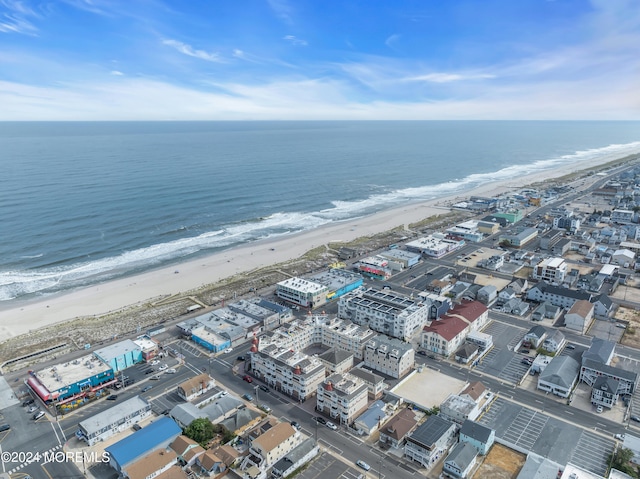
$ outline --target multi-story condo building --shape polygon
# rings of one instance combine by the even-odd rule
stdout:
[[[313,395],[319,385],[325,378],[325,366],[316,358],[308,356],[300,352],[272,344],[252,353],[251,366],[254,375],[268,384],[275,389],[300,401],[304,401]]]
[[[281,298],[287,301],[304,307],[313,308],[321,306],[326,303],[329,290],[327,286],[316,282],[297,277],[293,277],[277,283],[276,290],[276,295]]]
[[[412,299],[385,291],[380,291],[371,288],[364,290],[359,290],[344,296],[338,301],[338,317],[348,319],[359,325],[366,325],[375,331],[404,340],[408,340],[425,325],[429,317],[429,306],[425,304]]]
[[[545,281],[549,283],[558,285],[562,284],[567,273],[567,264],[563,258],[547,258],[540,262],[534,269],[532,275],[533,279]]]
[[[335,374],[325,379],[317,388],[317,404],[316,409],[342,424],[349,425],[367,408],[368,400],[368,387],[362,380],[357,377],[347,373],[345,374]]]
[[[266,334],[260,338],[260,345],[264,348],[271,344],[295,350],[301,350],[315,344],[336,348],[352,354],[356,359],[362,359],[364,354],[364,347],[367,342],[377,334],[367,327],[355,324],[349,321],[323,314],[321,315],[314,315],[302,320],[296,320]]]
[[[364,365],[367,367],[392,377],[397,378],[402,377],[412,370],[414,363],[414,350],[410,344],[402,342],[396,339],[390,339],[385,336],[379,335],[367,342],[364,351]]]

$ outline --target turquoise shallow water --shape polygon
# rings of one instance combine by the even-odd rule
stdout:
[[[362,215],[401,204],[465,191],[484,182],[513,177],[570,163],[580,167],[580,162],[605,152],[620,153],[640,150],[640,122],[160,122],[66,123],[27,122],[0,124],[0,301],[15,301],[96,283],[274,235],[286,234]]]

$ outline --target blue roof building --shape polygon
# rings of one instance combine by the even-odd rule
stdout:
[[[355,420],[354,425],[355,428],[365,434],[369,435],[377,430],[386,417],[385,408],[385,402],[378,400],[371,404],[368,409]]]
[[[174,420],[168,417],[163,417],[105,449],[110,458],[110,464],[116,471],[120,472],[124,467],[152,451],[158,449],[167,447],[176,437],[182,434],[182,430]]]

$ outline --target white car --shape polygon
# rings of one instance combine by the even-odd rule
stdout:
[[[356,465],[360,467],[366,471],[370,470],[371,467],[365,462],[361,460],[357,460],[359,461],[356,461]]]
[[[166,364],[162,364],[159,368],[158,367],[159,371],[163,371],[169,368],[168,367]]]
[[[615,434],[615,439],[622,441],[626,440],[625,439],[625,434]]]
[[[326,425],[329,428],[333,430],[337,430],[338,428],[335,424],[331,422],[327,422]]]
[[[167,374],[174,374],[176,373],[176,369],[172,368],[165,370],[166,375]]]
[[[224,352],[225,353],[229,353],[233,352],[233,348],[230,347],[230,348],[225,349]]]
[[[150,364],[153,366],[157,365],[161,362],[158,360],[153,360]]]

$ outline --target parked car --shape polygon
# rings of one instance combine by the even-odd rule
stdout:
[[[426,351],[421,350],[416,353],[423,356],[425,356],[427,355]]]
[[[597,413],[602,413],[603,411],[603,406],[599,405],[598,405],[596,409]]]
[[[327,422],[326,425],[329,428],[333,430],[337,430],[338,428],[335,424],[331,422]]]
[[[528,355],[530,352],[530,350],[528,349],[523,349],[522,348],[521,353],[524,354]]]
[[[152,368],[145,370],[144,373],[146,375],[152,374],[156,371]]]
[[[630,419],[636,422],[640,422],[640,417],[638,416],[633,415],[629,417],[631,418]]]
[[[624,441],[625,437],[625,434],[615,434],[615,439],[622,441]]]
[[[245,360],[245,356],[243,355],[241,355],[237,357],[238,362],[239,361],[243,361]]]
[[[269,413],[273,410],[269,407],[269,406],[265,404],[261,404],[260,408],[266,412]]]
[[[365,462],[361,460],[357,460],[359,461],[356,461],[356,465],[361,468],[365,470],[365,471],[369,471],[371,467]]]
[[[155,375],[150,378],[148,379],[153,380],[159,380],[160,378],[160,376],[159,375]]]
[[[227,348],[222,352],[226,353],[230,353],[233,352],[233,348],[229,347],[231,348]]]
[[[150,364],[153,366],[157,365],[161,362],[158,360],[153,360]]]
[[[323,418],[318,416],[311,418],[320,424],[326,424],[327,421]]]
[[[27,411],[29,413],[33,413],[38,410],[38,407],[36,406],[30,406]]]
[[[242,379],[248,383],[252,383],[253,381],[253,380],[250,376],[246,375],[244,375]]]
[[[34,399],[32,398],[28,398],[22,402],[22,406],[26,406],[30,405],[34,403]]]
[[[143,428],[138,424],[137,423],[132,426],[132,429],[133,427],[134,431],[137,431]]]
[[[109,395],[106,399],[106,400],[113,401],[117,400],[118,396],[114,394],[115,395]]]
[[[37,420],[43,417],[46,414],[42,411],[39,411],[33,415],[33,420]]]
[[[150,385],[148,385],[143,388],[141,392],[145,392],[148,391],[154,387]]]
[[[575,349],[575,346],[572,344],[567,344],[566,347],[566,349],[573,350]]]
[[[168,369],[168,366],[165,364],[161,364],[163,365],[160,365],[158,369],[159,371],[163,371]]]
[[[293,428],[297,430],[300,430],[300,424],[296,421],[291,421],[290,423]]]
[[[174,374],[176,373],[176,369],[174,368],[170,368],[165,371],[166,374]]]
[[[269,391],[270,393],[270,389],[267,386],[263,385],[260,385],[259,388],[263,391],[268,393]]]
[[[242,396],[245,400],[249,401],[253,401],[253,396],[251,394],[247,393],[246,393]]]

